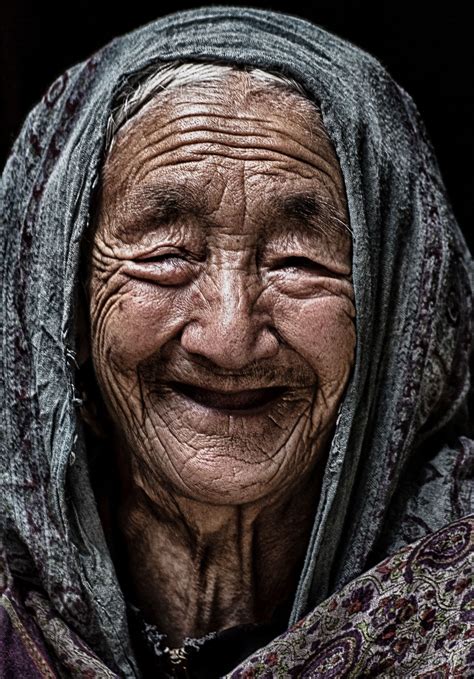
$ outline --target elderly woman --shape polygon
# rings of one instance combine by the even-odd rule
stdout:
[[[468,676],[474,653],[469,644],[469,555],[472,551],[471,482],[473,454],[467,409],[471,317],[470,256],[448,204],[436,162],[413,103],[371,56],[303,20],[269,12],[238,8],[213,8],[174,14],[115,41],[56,81],[26,121],[3,175],[2,344],[3,351],[1,477],[2,597],[0,601],[0,675],[12,677],[247,677]]]

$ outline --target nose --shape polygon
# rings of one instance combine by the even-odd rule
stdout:
[[[249,284],[248,277],[234,270],[221,272],[217,280],[214,276],[211,294],[204,294],[203,303],[193,310],[193,318],[185,327],[181,336],[181,345],[186,351],[206,357],[220,367],[227,369],[240,369],[256,361],[272,357],[278,352],[279,343],[269,324],[269,315],[256,309],[259,291]]]

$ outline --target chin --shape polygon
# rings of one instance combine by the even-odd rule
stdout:
[[[315,450],[310,458],[302,452],[308,447],[302,445],[290,448],[286,447],[280,448],[272,455],[249,445],[242,446],[242,440],[232,445],[224,441],[219,445],[201,449],[197,452],[188,450],[183,446],[176,450],[166,447],[166,454],[162,448],[147,452],[147,469],[156,471],[142,476],[142,485],[147,488],[147,494],[152,494],[158,476],[161,486],[165,486],[169,492],[198,502],[219,505],[241,505],[279,498],[290,494],[298,484],[302,475],[306,476],[314,460]]]

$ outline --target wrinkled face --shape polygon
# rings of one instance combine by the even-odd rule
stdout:
[[[282,98],[273,91],[243,89],[239,74],[222,84],[170,91],[136,115],[120,132],[103,168],[102,187],[91,264],[90,303],[92,355],[98,382],[115,427],[115,441],[125,450],[132,479],[151,496],[161,488],[205,502],[237,505],[292,491],[322,463],[352,364],[355,340],[350,237],[342,225],[348,221],[344,188],[338,160],[313,106],[297,95]]]

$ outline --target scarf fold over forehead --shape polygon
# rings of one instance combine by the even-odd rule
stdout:
[[[263,10],[217,7],[176,13],[115,40],[98,53],[61,76],[27,118],[2,177],[2,234],[1,285],[2,345],[0,483],[0,512],[4,557],[13,578],[39,584],[65,622],[115,670],[126,676],[138,676],[128,635],[124,602],[103,534],[89,480],[76,379],[76,336],[81,242],[89,226],[92,190],[100,169],[107,122],[114,100],[129,76],[157,62],[176,60],[221,61],[283,72],[297,80],[321,109],[324,124],[335,146],[345,183],[353,241],[353,280],[356,300],[357,348],[354,370],[339,412],[313,528],[291,618],[292,623],[382,557],[468,513],[473,446],[468,429],[469,354],[471,346],[471,259],[452,212],[433,152],[413,102],[376,60],[352,45],[303,20]]]

